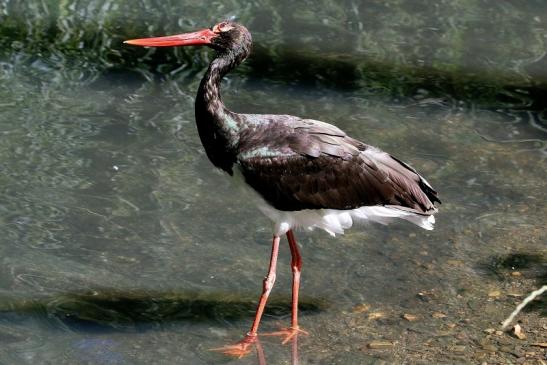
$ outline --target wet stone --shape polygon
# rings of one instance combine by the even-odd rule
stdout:
[[[393,341],[381,340],[376,340],[367,344],[367,347],[370,349],[388,349],[393,347],[394,346],[394,342]]]
[[[488,293],[488,296],[492,298],[497,298],[501,296],[501,291],[499,290],[493,290]]]
[[[371,305],[364,303],[359,305],[358,305],[352,308],[352,313],[363,313],[369,311],[371,307]]]
[[[462,345],[453,345],[455,346],[450,346],[448,349],[449,351],[458,353],[462,353],[466,351],[466,346]]]
[[[515,337],[521,340],[527,339],[526,338],[526,334],[525,334],[523,329],[522,328],[519,324],[516,324],[513,328],[512,333]]]
[[[449,330],[445,330],[443,331],[438,331],[436,334],[437,337],[448,337],[453,335],[454,333],[454,332]]]
[[[416,321],[418,318],[418,316],[411,314],[405,313],[402,317],[408,321]]]
[[[368,319],[377,320],[377,319],[381,319],[386,317],[386,314],[383,312],[373,312],[368,315]]]
[[[519,351],[514,348],[510,346],[501,346],[499,350],[502,352],[504,352],[513,356],[517,358],[525,356],[523,355],[525,354],[521,351]]]
[[[499,349],[497,347],[491,344],[485,344],[481,346],[485,351],[494,352],[495,352]]]

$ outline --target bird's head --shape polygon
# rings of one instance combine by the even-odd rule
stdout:
[[[230,21],[223,21],[209,28],[189,33],[168,36],[127,40],[124,43],[132,45],[155,47],[184,46],[199,46],[203,45],[211,47],[221,54],[230,53],[246,57],[250,51],[252,40],[250,33],[243,25]]]

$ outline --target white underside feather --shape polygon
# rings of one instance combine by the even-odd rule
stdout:
[[[323,230],[334,236],[337,234],[343,234],[345,230],[351,228],[354,223],[361,222],[374,222],[386,225],[392,222],[396,219],[403,219],[415,224],[427,230],[432,230],[435,219],[433,215],[422,215],[392,207],[378,206],[366,206],[349,210],[322,209],[314,210],[288,211],[281,211],[274,208],[267,204],[262,205],[258,205],[259,210],[275,223],[275,235],[281,235],[294,228],[300,228],[311,230],[318,228]]]
[[[397,219],[403,219],[415,224],[427,230],[432,230],[435,222],[435,216],[419,214],[402,207],[376,205],[378,206],[365,206],[349,210],[323,209],[311,209],[296,211],[281,211],[276,209],[269,204],[255,191],[246,184],[240,171],[236,168],[234,171],[234,180],[238,186],[243,188],[246,196],[254,196],[255,203],[260,211],[266,216],[273,221],[275,226],[274,231],[275,235],[282,235],[291,229],[298,228],[309,230],[317,228],[321,229],[333,236],[337,234],[343,234],[345,230],[351,228],[354,223],[361,222],[374,222],[386,225]]]

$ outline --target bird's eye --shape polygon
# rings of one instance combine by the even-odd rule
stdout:
[[[228,22],[222,22],[217,24],[213,27],[213,31],[216,33],[219,33],[226,32],[232,29],[234,27]]]

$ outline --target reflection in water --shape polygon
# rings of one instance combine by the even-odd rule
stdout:
[[[289,342],[291,347],[291,365],[299,365],[298,344],[298,334],[297,334],[291,338]],[[259,365],[267,365],[266,358],[263,347],[259,338],[256,342],[256,350],[258,362]]]
[[[236,356],[239,360],[250,353],[253,349],[255,350],[258,362],[259,365],[266,365],[268,364],[265,350],[260,338],[257,338],[250,346],[245,353],[240,353]],[[290,353],[291,365],[299,365],[298,338],[298,333],[292,337],[287,342],[283,341],[283,345],[289,342],[290,346]],[[220,349],[213,349],[214,352]]]

